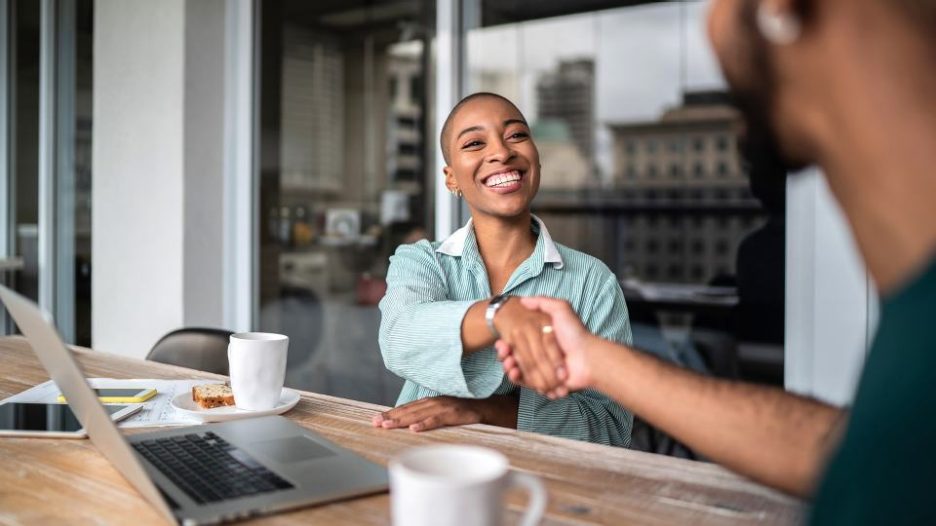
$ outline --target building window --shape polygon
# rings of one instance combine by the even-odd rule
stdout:
[[[726,152],[729,148],[730,138],[726,135],[719,135],[716,142],[718,151],[722,152]]]
[[[723,161],[722,161],[718,163],[717,172],[718,170],[718,175],[723,178],[728,176],[729,172],[729,169],[727,163]]]
[[[697,152],[703,152],[705,149],[705,140],[701,137],[695,137],[693,140],[693,150]]]
[[[716,244],[715,248],[716,254],[720,256],[728,254],[729,250],[729,242],[724,239],[719,239]]]
[[[647,279],[656,279],[658,276],[658,269],[657,265],[651,263],[646,265],[645,270],[645,274]]]
[[[657,144],[657,140],[652,138],[646,140],[646,144],[647,152],[652,153],[656,153],[658,145]]]
[[[667,274],[669,279],[676,280],[682,277],[683,273],[683,269],[681,265],[675,264],[670,264],[667,269]]]
[[[704,165],[700,162],[696,162],[693,167],[693,174],[695,178],[700,179],[704,177],[705,170]]]

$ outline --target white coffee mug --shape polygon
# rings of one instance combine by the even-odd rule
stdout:
[[[230,382],[237,408],[248,410],[265,410],[274,408],[278,405],[284,383],[289,339],[284,335],[272,333],[252,332],[231,334],[228,349]]]
[[[392,520],[396,526],[497,526],[501,524],[504,510],[503,497],[508,487],[521,486],[530,492],[529,503],[520,524],[524,526],[532,526],[540,522],[545,510],[547,497],[545,488],[539,478],[532,475],[510,471],[508,459],[497,451],[481,447],[456,445],[419,447],[407,450],[389,463],[391,488]]]

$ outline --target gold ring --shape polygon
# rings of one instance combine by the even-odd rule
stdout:
[[[549,325],[543,325],[541,329],[543,334],[549,334],[554,332],[553,326]]]

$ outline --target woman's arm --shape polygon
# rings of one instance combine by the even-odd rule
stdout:
[[[503,375],[499,367],[479,367],[486,357],[473,357],[473,353],[490,348],[495,340],[484,318],[489,299],[477,301],[453,301],[449,299],[448,284],[430,244],[424,241],[415,244],[401,246],[391,260],[387,278],[388,290],[380,305],[382,316],[379,335],[379,343],[386,367],[395,374],[442,394],[467,398],[482,398],[490,395],[500,385]],[[535,388],[545,387],[547,376],[553,376],[556,367],[561,367],[562,356],[555,343],[546,349],[543,344],[542,326],[548,324],[548,316],[525,308],[514,298],[506,302],[494,318],[494,325],[505,341],[514,342],[522,339],[531,352],[517,354],[517,360],[529,366],[528,382]],[[534,354],[547,357],[548,361],[528,359]]]
[[[467,313],[478,301],[450,301],[447,282],[431,245],[426,240],[410,245],[401,245],[390,259],[387,280],[387,292],[379,306],[382,314],[379,332],[379,346],[387,369],[397,375],[441,394],[467,398],[483,398],[491,395],[502,382],[502,372],[494,368],[472,367],[469,359],[467,374],[464,367],[463,322]]]

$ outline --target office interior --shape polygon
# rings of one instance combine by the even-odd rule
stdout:
[[[704,38],[704,1],[518,0],[208,0],[181,2],[127,2],[116,0],[0,0],[0,208],[0,267],[3,281],[49,310],[68,343],[143,359],[163,335],[182,328],[270,331],[290,336],[287,387],[392,406],[403,382],[384,368],[377,340],[388,259],[402,243],[442,239],[468,220],[467,209],[443,187],[438,135],[444,115],[464,94],[493,91],[514,101],[529,121],[544,166],[541,189],[532,207],[557,242],[596,256],[617,275],[627,300],[637,348],[706,374],[775,385],[840,404],[850,401],[877,315],[876,295],[819,171],[777,186],[769,162],[744,155],[741,120]],[[646,426],[635,431],[635,448],[694,459],[693,452]]]

